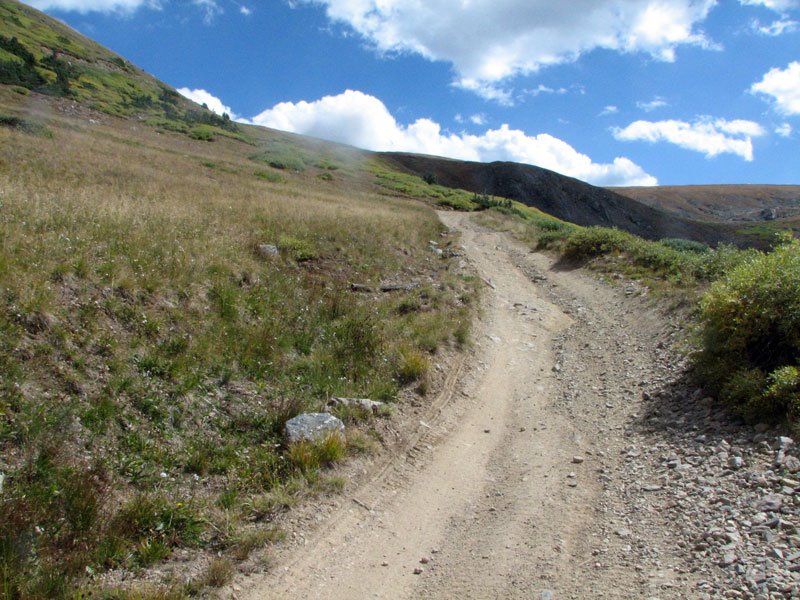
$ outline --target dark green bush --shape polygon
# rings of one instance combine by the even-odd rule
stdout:
[[[697,367],[707,389],[718,396],[747,418],[792,417],[800,408],[800,376],[797,371],[800,360],[800,242],[794,241],[777,248],[770,254],[753,254],[714,285],[701,302],[702,348],[697,358]]]
[[[660,240],[660,244],[677,251],[701,254],[707,253],[711,251],[710,247],[704,243],[686,239],[678,238],[669,238]]]

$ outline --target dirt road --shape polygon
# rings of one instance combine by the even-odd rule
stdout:
[[[626,462],[632,453],[626,429],[639,410],[643,391],[670,377],[668,366],[660,364],[658,348],[671,333],[663,319],[645,309],[636,289],[606,285],[581,272],[555,269],[551,258],[524,250],[504,234],[481,228],[470,214],[441,213],[443,223],[460,233],[466,257],[487,283],[486,308],[476,330],[474,351],[437,399],[429,422],[422,422],[409,450],[391,461],[365,485],[348,493],[350,499],[326,516],[304,544],[297,545],[263,575],[238,578],[227,596],[241,599],[480,598],[689,598],[696,583],[679,560],[671,524],[648,503],[648,490],[657,491],[659,482],[628,478]]]

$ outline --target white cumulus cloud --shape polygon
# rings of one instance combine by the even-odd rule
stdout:
[[[503,125],[497,129],[489,129],[480,135],[458,134],[442,131],[440,124],[428,119],[419,119],[408,125],[399,124],[384,104],[378,99],[359,91],[348,90],[336,96],[327,96],[312,102],[282,102],[252,118],[253,123],[265,126],[340,142],[375,151],[407,151],[475,161],[489,161],[502,160],[529,163],[600,185],[657,185],[657,180],[628,158],[618,157],[610,163],[597,163],[562,140],[545,133],[534,135]]]
[[[794,61],[789,64],[786,69],[774,68],[767,72],[760,81],[750,87],[751,92],[764,94],[773,97],[777,110],[786,115],[800,114],[800,61]]]
[[[325,6],[329,18],[350,27],[382,52],[412,52],[431,60],[447,61],[455,67],[457,85],[493,99],[508,101],[508,91],[495,85],[516,75],[533,73],[544,66],[573,61],[582,54],[600,48],[623,52],[644,52],[662,60],[673,61],[677,47],[687,44],[707,47],[711,45],[697,25],[705,19],[717,0],[571,0],[567,3],[548,0],[474,0],[459,2],[446,0],[300,0]]]
[[[238,116],[218,98],[207,91],[203,89],[178,88],[177,91],[182,95],[192,101],[200,105],[204,104],[213,112],[221,116],[226,113],[234,120],[238,120]]]
[[[741,4],[746,5],[760,5],[777,12],[782,12],[794,9],[800,8],[800,0],[740,0]]]
[[[631,141],[666,142],[674,144],[682,148],[703,153],[708,158],[727,153],[737,155],[747,161],[753,161],[753,151],[752,138],[764,135],[764,130],[759,124],[751,121],[702,118],[692,123],[678,120],[666,120],[654,122],[642,120],[636,121],[624,128],[614,128],[613,133],[615,138],[622,141]]]
[[[775,128],[775,133],[781,137],[787,138],[791,136],[793,130],[791,124],[787,123],[784,123]]]
[[[160,5],[159,0],[25,0],[25,3],[40,10],[51,10],[51,9],[84,13],[91,12],[131,12],[142,6],[159,7]]]
[[[142,7],[160,9],[167,0],[23,0],[29,5],[40,10],[58,10],[83,13],[97,12],[112,13],[110,12],[130,13]],[[191,4],[199,8],[203,12],[205,23],[210,23],[216,17],[224,12],[218,0],[191,0]]]

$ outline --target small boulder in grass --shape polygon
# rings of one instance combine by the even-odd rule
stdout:
[[[278,247],[272,244],[259,244],[257,247],[257,253],[260,258],[267,259],[277,257],[280,253]]]
[[[328,413],[303,413],[287,421],[285,425],[285,433],[287,441],[289,444],[305,441],[316,442],[321,440],[332,434],[336,434],[343,435],[345,430],[344,423],[336,417]]]

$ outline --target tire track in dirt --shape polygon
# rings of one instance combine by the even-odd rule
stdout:
[[[475,337],[475,349],[464,368],[452,373],[432,409],[431,419],[416,434],[403,452],[376,469],[376,476],[351,494],[356,502],[339,507],[312,535],[310,543],[286,554],[267,574],[238,579],[226,596],[239,599],[294,598],[344,599],[373,598],[633,598],[649,596],[653,583],[634,558],[606,565],[605,557],[635,553],[628,540],[612,535],[617,522],[630,523],[629,507],[608,480],[625,442],[622,431],[636,409],[637,388],[643,373],[658,370],[638,339],[632,341],[625,328],[631,321],[643,323],[642,333],[654,344],[652,333],[664,324],[645,312],[631,314],[622,294],[579,272],[553,271],[553,259],[525,252],[501,233],[483,229],[464,213],[441,213],[444,223],[461,234],[465,253],[475,270],[491,284]],[[667,527],[652,516],[650,527],[661,527],[658,539],[668,539]],[[681,597],[683,585],[671,582],[670,597]]]

